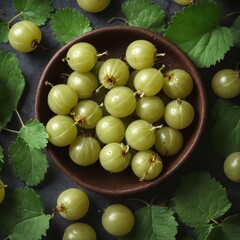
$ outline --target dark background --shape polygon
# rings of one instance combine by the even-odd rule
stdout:
[[[222,183],[227,190],[229,198],[232,203],[232,207],[228,214],[236,213],[240,213],[240,185],[229,181],[224,175],[222,167],[224,159],[215,155],[211,151],[209,140],[209,133],[211,125],[209,117],[200,142],[197,148],[182,168],[176,172],[175,176],[155,188],[143,193],[133,196],[129,196],[143,199],[150,201],[154,195],[160,195],[159,199],[163,200],[168,199],[174,194],[174,190],[179,183],[181,176],[187,173],[200,170],[205,170]],[[41,74],[48,62],[54,54],[61,46],[53,34],[48,21],[45,25],[41,27],[43,35],[41,44],[48,49],[46,51],[40,48],[30,53],[17,53],[8,43],[0,45],[0,50],[6,50],[16,53],[20,63],[20,67],[26,79],[26,85],[24,93],[19,105],[19,112],[25,124],[29,118],[34,118],[34,104],[36,91]],[[51,213],[56,204],[56,199],[61,192],[70,187],[80,187],[73,182],[62,173],[49,157],[49,167],[47,175],[43,183],[34,188],[41,196],[44,202],[46,209],[46,213]],[[123,203],[135,210],[138,206],[135,201],[128,201],[126,197],[118,198],[105,196],[95,193],[86,190],[91,201],[89,213],[81,220],[88,223],[94,227],[98,235],[98,239],[111,240],[115,239],[107,234],[103,229],[100,222],[101,216],[98,210],[107,206],[111,203]],[[73,0],[54,0],[53,7],[56,9],[66,7],[72,7],[77,9],[86,15],[91,22],[93,29],[111,25],[123,25],[122,21],[115,21],[110,24],[106,22],[111,18],[123,16],[120,11],[122,1],[118,0],[113,0],[108,8],[103,12],[96,14],[84,13]],[[208,110],[210,110],[212,103],[217,99],[211,91],[210,82],[213,75],[218,69],[225,68],[230,68],[235,69],[238,61],[240,60],[240,50],[232,48],[226,55],[225,59],[215,66],[208,69],[199,69],[206,90]],[[64,230],[71,222],[58,215],[51,221],[46,239],[61,239]],[[8,185],[8,189],[11,190],[25,185],[14,176],[10,166],[6,165],[1,173],[0,178]],[[0,0],[0,17],[8,21],[16,14],[11,1],[7,0]],[[154,2],[160,3],[162,8],[166,10],[168,21],[175,12],[181,8],[171,0],[159,0]],[[222,1],[225,10],[224,15],[233,12],[240,11],[239,1],[226,1]],[[6,150],[10,142],[14,140],[16,136],[3,131],[0,134],[0,143]],[[190,230],[181,225],[176,239],[181,239],[191,233]],[[229,27],[238,15],[234,14],[225,18],[223,24]],[[21,126],[14,115],[11,124],[16,130]]]

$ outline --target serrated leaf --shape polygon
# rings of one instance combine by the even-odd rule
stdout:
[[[213,150],[221,156],[226,157],[231,153],[236,151],[240,151],[240,108],[239,106],[231,105],[229,104],[222,108],[218,109],[219,112],[215,114],[219,117],[217,118],[216,118],[211,131],[211,143],[213,147]],[[213,108],[215,109],[216,112],[217,108]]]
[[[234,42],[234,46],[240,48],[240,15],[233,23],[231,27],[232,32],[233,34]]]
[[[49,227],[49,222],[51,218],[51,215],[42,215],[40,216],[34,217],[30,219],[28,219],[20,223],[15,226],[11,235],[10,234],[10,239],[13,240],[38,240],[42,239],[42,236],[46,236],[46,231]]]
[[[196,226],[195,231],[195,235],[196,233],[197,240],[211,240],[215,239],[228,240],[236,240],[239,238],[240,234],[240,216],[238,215],[233,215],[226,218],[220,223],[212,225],[211,224],[205,225],[200,225]]]
[[[187,225],[191,227],[195,227],[198,225],[203,225],[208,224],[211,220],[220,218],[224,214],[228,211],[231,206],[231,204],[228,199],[226,191],[220,183],[213,178],[211,178],[210,174],[206,172],[197,172],[195,173],[191,173],[183,177],[181,181],[180,187],[176,190],[176,194],[173,200],[175,204],[175,209],[177,213],[182,220]]]
[[[226,239],[231,240],[235,240],[239,239],[240,233],[240,216],[238,213],[237,215],[233,215],[226,218],[225,218],[221,224],[221,226],[225,235],[226,235]]]
[[[10,236],[10,239],[21,240],[36,240],[41,239],[42,236],[45,235],[46,231],[49,227],[49,221],[52,216],[44,214],[44,206],[42,200],[38,194],[34,190],[26,188],[21,188],[13,192],[7,192],[4,202],[0,206],[1,217],[0,220],[0,231],[6,235]]]
[[[0,173],[3,167],[4,162],[4,158],[3,149],[1,145],[0,146]]]
[[[13,5],[18,12],[21,13],[22,13],[21,18],[23,20],[28,20],[34,23],[38,26],[44,25],[47,20],[50,16],[50,12],[52,11],[52,0],[43,0],[45,1],[39,0],[23,0],[25,1],[19,0],[14,0],[13,3]]]
[[[220,239],[219,237],[222,237],[222,231],[221,227],[219,225],[207,224],[205,225],[197,225],[194,232],[197,240],[205,240]],[[221,240],[225,240],[222,238],[221,239]]]
[[[19,62],[15,54],[5,51],[0,51],[0,107],[1,111],[0,118],[0,132],[2,129],[11,119],[13,112],[17,109],[18,103],[23,93],[23,91],[25,87],[25,80],[23,75],[19,67]]]
[[[65,9],[60,9],[58,10],[52,15],[51,20],[51,27],[56,37],[59,41],[61,44],[65,44],[82,34],[84,33],[92,30],[89,19],[81,13],[75,9],[67,8],[63,8]]]
[[[157,32],[159,33],[163,31],[165,27],[165,13],[163,9],[161,8],[159,4],[155,4],[152,0],[142,1],[144,0],[126,0],[122,5],[121,9],[127,19],[127,24],[131,26],[140,27],[148,29],[152,31]]]
[[[216,100],[213,105],[211,109],[211,117],[216,120],[220,118],[224,113],[223,109],[226,107],[232,107],[233,105],[232,101],[231,100],[219,98],[219,99]]]
[[[48,140],[48,135],[45,129],[45,126],[37,120],[35,119],[30,119],[25,125],[25,126],[21,128],[19,135],[19,137],[23,139],[23,141],[31,147],[34,148],[38,149],[42,149],[46,147],[47,145]]]
[[[118,239],[125,240],[133,240],[137,239],[146,240],[171,240],[175,239],[175,235],[177,234],[177,228],[178,224],[173,215],[173,211],[165,207],[158,205],[154,205],[150,206],[146,206],[138,210],[134,214],[135,218],[135,222],[134,227],[130,234],[126,236]]]
[[[8,42],[8,34],[9,30],[8,26],[6,22],[0,18],[0,43],[4,43]]]
[[[11,163],[13,170],[17,177],[18,177],[29,185],[31,186],[35,186],[39,184],[44,178],[47,171],[48,166],[48,162],[46,156],[42,150],[29,146],[22,138],[18,137],[16,141],[9,146],[9,159]]]
[[[181,12],[177,12],[170,22],[168,27],[165,32],[165,37],[170,40],[183,50],[192,60],[196,65],[196,66],[201,68],[208,67],[214,65],[218,62],[223,59],[225,55],[230,49],[233,45],[233,35],[230,28],[219,25],[222,18],[222,5],[214,1],[206,0],[201,1],[197,1],[197,3],[184,8]]]

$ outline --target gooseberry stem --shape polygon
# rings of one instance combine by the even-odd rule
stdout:
[[[48,85],[52,87],[53,89],[54,85],[48,81],[45,81],[45,86],[49,86]]]
[[[149,129],[152,131],[157,131],[155,130],[159,129],[163,127],[163,124],[157,126],[153,126]]]
[[[166,53],[158,53],[157,52],[156,57],[162,57],[166,55]]]
[[[105,52],[97,54],[98,59],[99,58],[105,55],[108,55],[109,54],[107,50]]]

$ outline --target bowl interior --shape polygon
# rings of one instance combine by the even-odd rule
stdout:
[[[143,39],[151,41],[157,48],[158,53],[164,52],[165,56],[162,59],[162,64],[168,65],[174,68],[180,68],[185,70],[190,73],[194,80],[194,90],[189,98],[195,109],[195,118],[193,124],[183,131],[184,139],[185,143],[180,153],[168,159],[164,160],[164,168],[160,176],[153,180],[140,182],[136,176],[129,169],[120,173],[116,173],[112,174],[106,171],[97,163],[87,167],[81,167],[73,163],[68,156],[68,147],[56,147],[49,143],[47,149],[51,157],[60,169],[72,180],[88,190],[108,195],[125,195],[140,192],[158,184],[166,179],[174,173],[185,161],[196,145],[201,134],[204,124],[206,112],[205,97],[202,81],[197,70],[192,62],[181,50],[161,36],[147,30],[133,27],[120,26],[114,27],[107,27],[95,30],[82,35],[61,48],[51,59],[43,72],[38,87],[35,102],[35,117],[45,125],[53,115],[47,104],[47,96],[50,89],[45,86],[45,81],[49,81],[53,84],[57,84],[63,81],[60,76],[63,73],[70,72],[70,68],[68,67],[67,63],[62,61],[70,47],[74,44],[81,41],[89,42],[94,45],[99,53],[103,52],[107,50],[109,54],[104,58],[116,57],[123,58],[127,45],[133,41],[139,39]]]

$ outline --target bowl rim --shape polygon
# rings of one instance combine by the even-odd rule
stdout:
[[[103,34],[109,31],[136,31],[153,38],[160,40],[163,44],[168,46],[176,51],[176,54],[180,55],[188,61],[189,66],[194,74],[194,76],[198,78],[198,84],[201,91],[198,92],[199,96],[199,99],[201,99],[200,109],[198,110],[201,114],[195,132],[193,140],[191,143],[191,148],[187,149],[182,160],[178,162],[174,166],[169,173],[162,175],[161,178],[157,178],[153,180],[148,181],[146,184],[133,189],[132,188],[115,190],[110,189],[106,190],[93,185],[87,183],[83,180],[78,178],[70,173],[68,169],[62,162],[57,159],[51,149],[47,145],[46,149],[50,157],[62,172],[74,182],[84,188],[93,192],[98,193],[105,195],[112,196],[121,196],[130,195],[138,193],[143,192],[151,188],[155,187],[166,180],[180,168],[186,161],[197,146],[197,144],[200,140],[202,133],[203,133],[206,120],[207,112],[206,95],[201,77],[197,68],[187,54],[181,50],[178,46],[173,43],[160,34],[151,31],[147,29],[138,27],[121,25],[119,26],[109,26],[98,28],[82,34],[61,47],[56,51],[47,64],[44,69],[41,75],[37,88],[34,107],[35,111],[35,117],[38,121],[41,117],[39,111],[39,98],[41,90],[41,84],[46,78],[47,72],[48,74],[48,69],[51,65],[58,57],[62,52],[64,52],[74,44],[90,36],[97,34]]]

